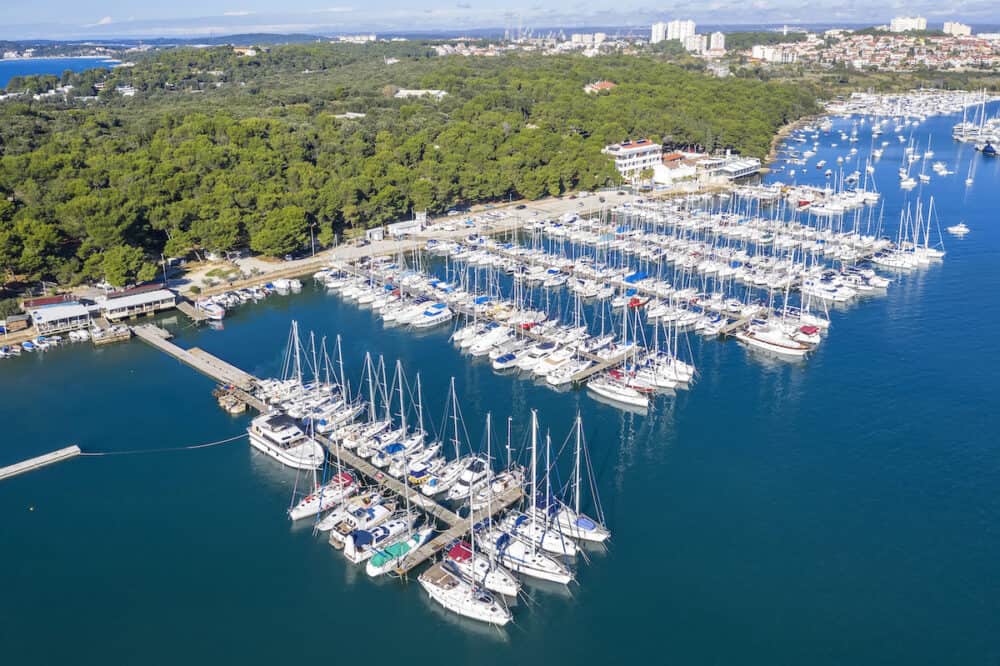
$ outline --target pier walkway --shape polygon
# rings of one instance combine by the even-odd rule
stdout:
[[[16,476],[59,462],[81,455],[81,449],[76,445],[61,449],[14,464],[0,468],[0,480],[2,480]]]
[[[145,342],[217,381],[226,384],[233,385],[245,390],[251,389],[256,384],[256,378],[245,372],[198,348],[184,349],[169,341],[171,335],[168,331],[152,324],[135,325],[132,329],[136,336]]]
[[[200,309],[196,307],[189,301],[183,298],[178,298],[176,305],[177,309],[190,318],[194,323],[200,323],[208,320],[208,316]]]

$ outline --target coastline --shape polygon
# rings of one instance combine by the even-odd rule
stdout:
[[[793,132],[801,127],[811,123],[825,116],[825,114],[814,114],[799,118],[781,127],[772,138],[769,151],[763,163],[764,165],[768,165],[777,159],[777,152],[779,144]]]
[[[64,55],[62,56],[38,56],[10,58],[0,58],[0,63],[5,62],[19,62],[45,60],[76,59],[84,59],[103,60],[111,62],[122,62],[110,56],[90,55]]]

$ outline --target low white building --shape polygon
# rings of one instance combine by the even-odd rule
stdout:
[[[445,97],[448,93],[444,90],[428,89],[398,89],[393,97],[403,99],[407,98],[432,97],[439,100]]]
[[[103,316],[110,321],[123,319],[173,308],[176,304],[176,294],[168,289],[155,289],[133,293],[126,293],[119,296],[109,296],[100,305]]]
[[[90,327],[90,314],[88,308],[78,302],[73,301],[44,306],[28,311],[36,331],[41,334],[50,334]]]
[[[726,177],[730,180],[734,180],[759,173],[761,166],[761,161],[757,158],[727,158],[722,166],[719,168],[717,173]]]
[[[605,147],[602,152],[613,157],[615,161],[615,167],[624,179],[631,180],[639,177],[644,170],[654,170],[657,164],[662,164],[662,145],[645,139],[634,141],[628,141],[617,144],[613,144]]]

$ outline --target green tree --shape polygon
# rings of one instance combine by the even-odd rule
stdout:
[[[250,245],[254,251],[271,256],[282,256],[296,251],[302,248],[308,238],[308,223],[305,212],[301,207],[292,205],[272,211],[266,216],[264,223],[251,233]]]

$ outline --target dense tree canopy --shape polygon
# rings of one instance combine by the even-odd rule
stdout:
[[[330,239],[335,228],[377,225],[404,218],[421,209],[437,213],[455,204],[523,197],[535,198],[615,183],[618,177],[601,148],[608,143],[642,135],[676,145],[694,145],[764,156],[775,131],[783,124],[816,110],[816,93],[805,86],[713,78],[644,56],[583,57],[526,55],[495,58],[434,57],[424,44],[410,43],[352,47],[324,44],[282,46],[249,58],[235,56],[228,47],[161,51],[108,74],[99,100],[57,103],[10,101],[0,104],[0,272],[32,278],[133,280],[149,275],[161,252],[170,256],[249,245],[254,251],[279,256],[303,246],[312,225],[319,239]],[[397,88],[435,88],[449,92],[442,100],[392,97]],[[99,77],[89,72],[64,77],[86,96]],[[581,87],[602,78],[619,84],[610,94],[586,95]],[[114,91],[125,84],[136,88],[136,97],[123,98]],[[346,112],[365,113],[364,118],[344,118]]]

